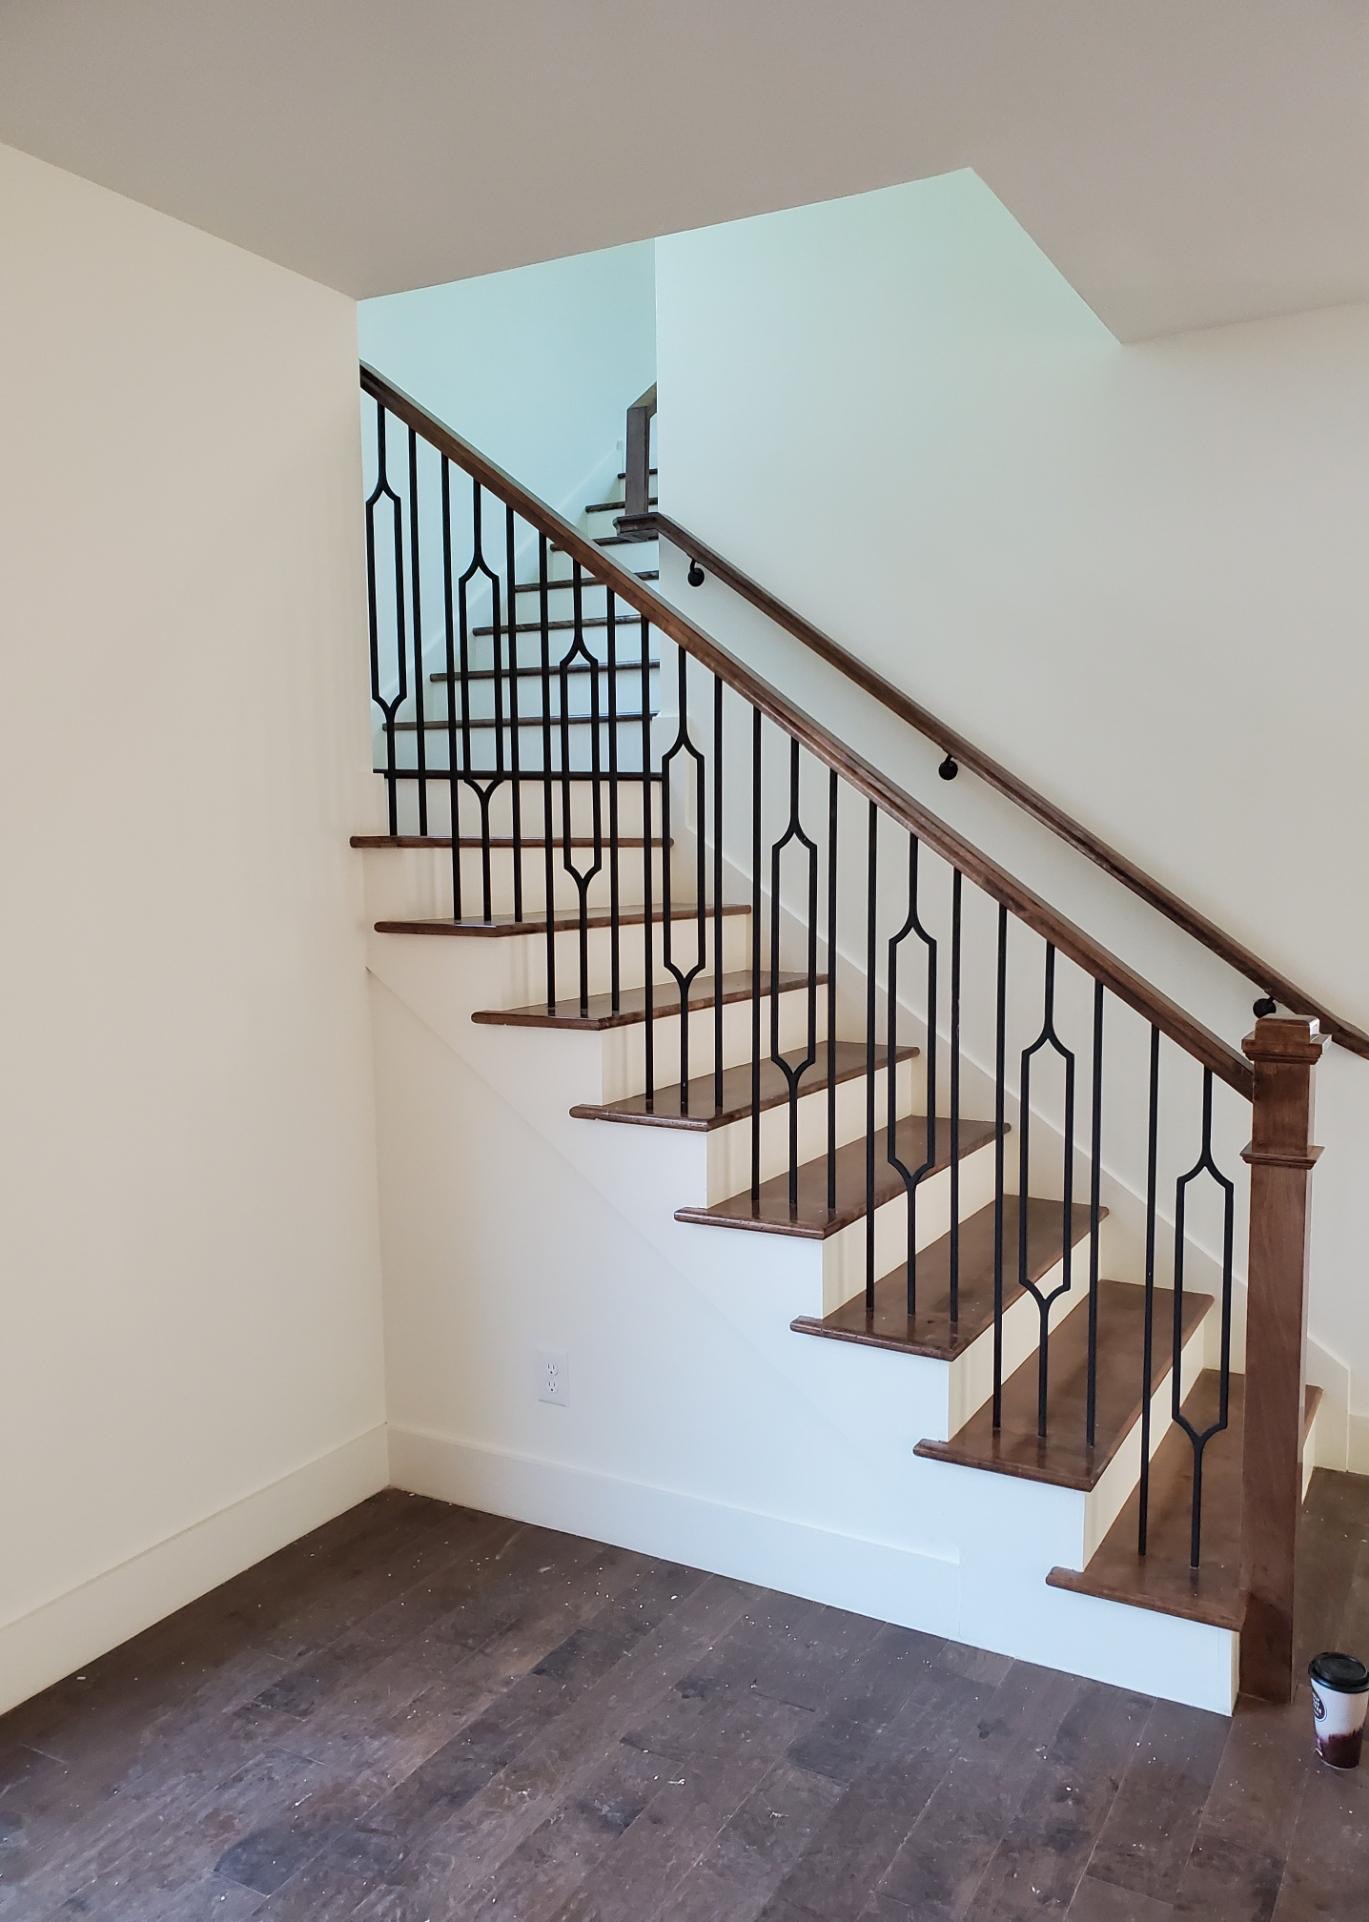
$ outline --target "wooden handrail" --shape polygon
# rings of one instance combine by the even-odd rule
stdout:
[[[972,771],[1196,940],[1290,1012],[1315,1017],[1323,1033],[1354,1054],[1369,1059],[1369,1034],[1322,1005],[1308,992],[1226,932],[1032,786],[929,711],[679,523],[655,510],[638,517],[625,516],[619,526],[641,538],[657,533],[874,698],[900,719],[943,749],[957,767]]]
[[[896,783],[738,659],[555,510],[534,495],[415,400],[363,362],[361,388],[583,566],[596,579],[784,731],[1043,938],[1244,1097],[1253,1097],[1253,1074],[1249,1062],[1221,1038],[923,806]]]

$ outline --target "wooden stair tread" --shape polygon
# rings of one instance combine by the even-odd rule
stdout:
[[[548,924],[546,916],[529,916],[519,921],[510,916],[495,916],[491,920],[446,918],[412,920],[388,919],[375,923],[375,932],[390,934],[412,934],[443,937],[505,937],[546,933]],[[576,931],[585,926],[591,929],[608,928],[612,926],[612,914],[607,908],[592,910],[583,920],[577,908],[565,910],[554,915],[551,925],[556,932]],[[648,918],[643,907],[621,907],[617,917],[620,926],[640,925]],[[682,905],[671,910],[670,920],[693,920],[696,907]],[[748,905],[725,905],[721,911],[725,917],[750,914]],[[655,924],[667,918],[660,909],[654,907],[649,918]],[[714,911],[710,906],[706,914],[710,923]]]
[[[518,777],[522,782],[598,781],[637,782],[648,781],[659,784],[664,779],[660,771],[643,772],[628,770],[618,770],[611,773],[606,770],[572,769],[563,771],[555,768],[549,770],[520,767]],[[391,771],[384,767],[373,767],[371,772],[384,778],[403,781],[420,779],[446,782],[454,776],[458,781],[480,781],[513,780],[512,769],[459,769],[455,770],[428,768],[423,770],[400,768]]]
[[[646,1016],[646,988],[621,989],[617,1011],[613,1007],[611,994],[589,995],[583,1009],[578,997],[559,1001],[551,1010],[543,1003],[511,1010],[480,1010],[471,1015],[474,1023],[490,1025],[601,1030],[644,1023]],[[652,995],[652,1020],[676,1017],[680,1014],[680,994],[674,983],[655,984]],[[749,968],[721,976],[723,1003],[752,999],[753,978]],[[686,1005],[692,1010],[713,1006],[715,977],[700,975],[690,984]],[[806,988],[807,975],[783,971],[776,977],[763,970],[760,979],[761,994],[768,994],[773,980],[779,993]]]
[[[787,1171],[762,1183],[755,1200],[748,1190],[708,1207],[685,1207],[676,1211],[675,1219],[697,1224],[823,1239],[862,1218],[866,1211],[866,1140],[862,1138],[838,1148],[836,1156],[836,1206],[830,1212],[827,1205],[827,1157],[825,1153],[799,1166],[796,1207],[790,1208]],[[876,1207],[904,1191],[903,1178],[887,1159],[887,1129],[879,1129],[874,1138],[874,1190]],[[897,1125],[896,1148],[911,1168],[919,1167],[926,1150],[926,1116],[904,1117]],[[959,1151],[962,1158],[994,1139],[994,1123],[960,1119]],[[927,1178],[951,1164],[950,1121],[938,1119],[933,1147],[933,1164]]]
[[[1193,1453],[1188,1436],[1176,1425],[1169,1429],[1152,1459],[1149,1482],[1147,1554],[1137,1553],[1140,1489],[1134,1490],[1083,1572],[1057,1566],[1046,1576],[1049,1585],[1237,1631],[1244,1620],[1245,1600],[1240,1581],[1242,1440],[1245,1377],[1233,1374],[1229,1382],[1228,1426],[1207,1443],[1204,1453],[1200,1567],[1190,1566],[1190,1543]],[[1184,1416],[1200,1434],[1218,1413],[1220,1380],[1217,1370],[1204,1370],[1182,1405]],[[1305,1390],[1304,1435],[1309,1431],[1323,1392],[1310,1384]]]
[[[797,1332],[948,1361],[954,1359],[993,1324],[995,1207],[992,1203],[960,1223],[958,1247],[959,1284],[957,1321],[950,1323],[950,1232],[918,1252],[916,1267],[917,1315],[907,1313],[907,1263],[876,1280],[874,1310],[868,1314],[863,1291],[825,1317],[797,1317],[790,1325]],[[1028,1275],[1037,1282],[1061,1260],[1065,1240],[1062,1203],[1056,1199],[1027,1199]],[[1009,1307],[1021,1291],[1017,1271],[1019,1200],[1015,1194],[1003,1196],[1004,1304]],[[1088,1236],[1091,1216],[1087,1207],[1077,1203],[1071,1211],[1071,1244],[1076,1246]]]
[[[458,718],[450,724],[447,718],[425,718],[422,724],[424,731],[440,731],[445,735],[450,727],[452,732],[459,736],[465,731],[508,729],[515,724],[508,715],[501,717]],[[637,710],[619,711],[611,717],[607,713],[564,716],[564,726],[569,727],[624,725],[654,718]],[[544,717],[540,713],[524,715],[521,711],[516,722],[520,729],[542,729]],[[419,726],[418,721],[405,719],[394,722],[395,732],[416,732]],[[563,717],[558,714],[548,717],[551,732],[558,732],[563,724]]]
[[[353,849],[421,849],[450,850],[453,844],[451,836],[407,834],[353,834],[349,843]],[[544,850],[547,844],[545,837],[521,836],[517,842],[509,835],[491,835],[487,842],[479,836],[461,836],[459,843],[460,849],[482,851],[487,845],[491,851],[512,851],[516,846],[526,850]],[[618,835],[619,848],[642,848],[647,844],[641,836]],[[572,847],[594,848],[596,842],[592,835],[574,834],[569,842]],[[563,836],[553,836],[552,847],[558,851],[566,845]],[[655,836],[649,845],[660,850],[666,844]]]
[[[586,514],[613,511],[621,513],[626,511],[626,503],[622,500],[609,501],[586,504],[583,510]],[[659,506],[659,498],[655,495],[649,495],[648,506],[652,508]]]
[[[473,637],[527,633],[541,634],[544,626],[539,619],[502,624],[496,628],[493,624],[478,626],[471,630]],[[643,616],[623,603],[623,611],[615,614],[613,625],[617,627],[639,627]],[[578,625],[582,628],[609,628],[608,614],[583,615]],[[577,625],[574,616],[557,618],[546,623],[546,631],[573,631]]]
[[[1084,1300],[1051,1332],[1049,1345],[1048,1434],[1043,1440],[1037,1433],[1038,1357],[1035,1350],[1003,1384],[1001,1428],[993,1430],[991,1403],[986,1402],[949,1441],[923,1440],[913,1450],[918,1456],[1086,1491],[1094,1487],[1142,1411],[1143,1285],[1100,1278],[1098,1289],[1096,1441],[1090,1448],[1085,1440],[1088,1310]],[[1170,1375],[1172,1349],[1173,1293],[1154,1289],[1151,1392]],[[1212,1296],[1185,1290],[1183,1306],[1183,1340],[1187,1340],[1212,1304]],[[1081,1298],[1087,1291],[1085,1278],[1075,1275]]]
[[[707,1131],[742,1119],[752,1111],[753,1065],[748,1062],[724,1069],[720,1106],[713,1071],[692,1077],[688,1083],[657,1088],[650,1109],[643,1093],[608,1104],[578,1104],[569,1111],[576,1118],[695,1131]],[[834,1070],[830,1080],[838,1084],[864,1074],[868,1058],[864,1041],[838,1041],[832,1051],[835,1060],[830,1063],[827,1042],[818,1043],[815,1060],[798,1082],[800,1096],[824,1089],[829,1085],[829,1064]],[[765,1111],[788,1101],[788,1084],[782,1071],[769,1057],[762,1061],[759,1078],[760,1108]],[[911,1046],[898,1049],[899,1062],[914,1058],[920,1050]],[[792,1050],[796,1060],[802,1051]]]
[[[554,578],[549,578],[546,584],[549,592],[570,589],[573,585],[573,577],[559,576]],[[540,593],[542,584],[539,579],[534,581],[515,583],[514,593]],[[635,578],[647,582],[659,580],[659,569],[632,570]],[[581,586],[586,590],[602,588],[604,584],[591,579],[584,579]]]
[[[506,680],[514,676],[521,678],[541,678],[543,670],[540,664],[468,669],[464,676],[459,668],[449,675],[445,670],[430,672],[429,680],[436,684],[452,683],[458,685],[464,681]],[[553,663],[548,668],[548,679],[559,679],[560,675],[607,674],[610,670],[606,660],[590,662],[578,660],[563,666]],[[614,673],[640,672],[644,664],[640,658],[614,660]],[[649,671],[659,671],[660,662],[652,658],[645,663]],[[542,632],[539,623],[534,631]]]
[[[450,834],[354,834],[347,845],[353,848],[450,848],[452,841]],[[516,843],[511,834],[491,834],[487,842],[477,834],[462,834],[460,847],[509,853],[514,848],[543,850],[546,846],[545,834],[523,834]],[[618,848],[646,848],[646,840],[639,834],[618,834],[617,841]],[[571,848],[592,848],[594,841],[592,834],[571,834]],[[552,848],[563,848],[565,841],[559,833],[552,837]],[[665,842],[654,835],[651,848],[663,848]]]
[[[659,470],[655,465],[648,468],[648,478],[658,475]],[[627,477],[626,470],[620,470],[615,478],[624,481]]]

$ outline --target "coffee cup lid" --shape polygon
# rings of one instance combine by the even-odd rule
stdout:
[[[1350,1694],[1369,1692],[1369,1668],[1361,1661],[1345,1653],[1328,1651],[1315,1656],[1309,1664],[1308,1671],[1311,1680],[1339,1693]]]

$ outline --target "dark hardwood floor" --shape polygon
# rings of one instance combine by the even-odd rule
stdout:
[[[536,1922],[890,1922],[1064,1916],[1071,1922],[1288,1922],[1369,1915],[1369,1771],[1338,1776],[1312,1759],[1306,1691],[1289,1711],[1246,1707],[1228,1721],[616,1549],[391,1492],[375,1498],[0,1719],[0,1922],[89,1917],[110,1922],[435,1922],[477,1917]],[[1303,1542],[1304,1645],[1369,1649],[1369,1479],[1317,1474]]]

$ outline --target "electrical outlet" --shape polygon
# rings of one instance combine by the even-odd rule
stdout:
[[[556,1350],[538,1350],[537,1355],[537,1398],[543,1402],[564,1407],[568,1402],[568,1364],[566,1352]]]

